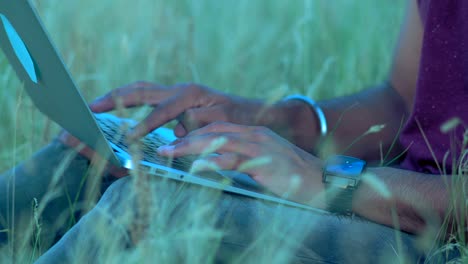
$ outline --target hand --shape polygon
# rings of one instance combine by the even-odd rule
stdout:
[[[276,194],[281,195],[287,194],[290,199],[306,203],[323,208],[323,201],[316,196],[323,191],[323,185],[321,179],[322,161],[292,144],[265,127],[239,125],[222,122],[216,122],[189,133],[186,137],[178,139],[169,145],[158,148],[158,154],[175,158],[186,155],[203,155],[193,165],[192,170],[235,170],[243,172],[249,175],[256,181]],[[219,155],[206,155],[211,153],[216,153]],[[310,202],[315,199],[315,203]]]
[[[109,163],[108,163],[93,150],[89,147],[85,145],[76,138],[66,131],[62,130],[58,136],[58,140],[65,145],[78,150],[78,153],[92,161],[102,162],[106,162],[106,172],[112,175],[117,178],[119,178],[129,175],[128,170],[124,168],[120,168]]]
[[[215,121],[223,121],[240,124],[249,125],[256,125],[269,122],[269,119],[278,121],[279,114],[273,112],[273,108],[260,101],[248,99],[219,92],[203,86],[194,84],[181,84],[173,86],[165,86],[144,82],[138,82],[116,89],[97,99],[90,106],[91,110],[95,112],[105,112],[113,110],[119,106],[126,107],[132,107],[144,105],[149,105],[154,106],[154,110],[139,124],[134,129],[129,137],[134,139],[142,136],[172,120],[177,119],[179,122],[174,130],[176,136],[181,137],[193,130],[204,126]]]

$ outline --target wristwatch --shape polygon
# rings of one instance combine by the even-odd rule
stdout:
[[[358,186],[366,166],[366,162],[357,158],[339,155],[335,155],[330,157],[326,160],[326,164],[323,170],[322,180],[325,185],[326,191],[326,202],[328,211],[350,216],[353,215],[352,206],[353,195]]]

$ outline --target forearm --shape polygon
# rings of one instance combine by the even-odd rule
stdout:
[[[467,225],[466,221],[468,210],[466,209],[467,181],[459,176],[446,176],[425,174],[404,170],[386,167],[380,167],[378,168],[369,168],[360,187],[356,190],[353,202],[353,209],[357,214],[374,221],[387,225],[400,228],[405,231],[413,233],[420,233],[427,227],[429,223],[439,225],[446,219],[451,226],[456,224]]]
[[[329,130],[329,135],[334,145],[336,153],[340,153],[371,160],[380,160],[381,144],[384,156],[396,138],[406,116],[405,104],[397,92],[386,83],[380,86],[369,89],[356,94],[319,102],[326,116]],[[320,137],[320,132],[317,117],[310,107],[301,101],[279,102],[284,114],[275,114],[272,122],[286,120],[290,129],[287,133],[279,130],[279,134],[286,135],[295,144],[308,151],[315,149]],[[386,126],[379,132],[363,136],[370,127],[382,124]],[[393,145],[392,154],[398,153],[399,149]]]

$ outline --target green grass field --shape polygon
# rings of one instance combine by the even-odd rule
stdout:
[[[352,93],[381,82],[387,77],[394,47],[404,13],[405,1],[345,0],[294,0],[290,1],[274,0],[269,1],[227,0],[137,0],[133,1],[117,0],[72,0],[68,1],[50,0],[34,0],[35,5],[46,27],[86,99],[90,100],[112,89],[137,80],[144,80],[164,84],[172,84],[180,82],[198,82],[217,89],[244,96],[275,100],[292,93],[302,93],[318,100]],[[4,57],[0,52],[0,171],[6,170],[32,154],[51,140],[59,128],[36,110]],[[143,262],[140,255],[132,258],[138,263]]]
[[[371,0],[355,1],[342,0],[286,1],[218,1],[214,0],[182,1],[137,0],[130,2],[122,0],[96,1],[86,0],[61,2],[56,0],[40,0],[35,2],[44,23],[52,38],[86,99],[90,100],[114,88],[138,80],[145,80],[165,84],[184,82],[197,82],[222,90],[245,96],[263,98],[275,98],[290,93],[299,92],[317,99],[328,98],[354,92],[385,80],[404,11],[404,1],[375,1]],[[1,121],[0,140],[0,170],[4,170],[30,155],[55,136],[56,128],[41,114],[35,110],[5,58],[0,54],[1,79],[0,100]]]

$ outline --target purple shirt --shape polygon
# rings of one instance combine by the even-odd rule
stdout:
[[[416,171],[435,174],[440,174],[437,163],[448,174],[452,173],[452,164],[459,164],[461,156],[463,139],[465,128],[468,123],[468,0],[419,0],[420,8],[424,29],[424,33],[419,76],[413,110],[400,137],[400,143],[408,150],[400,168]],[[464,123],[459,125],[451,132],[446,134],[441,132],[441,125],[456,116]],[[426,136],[428,142],[424,141]]]

